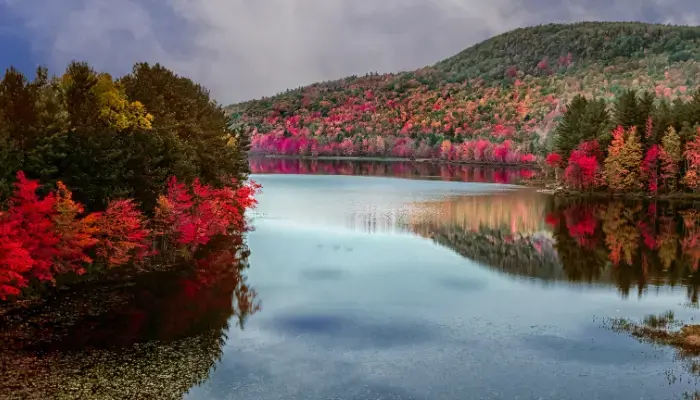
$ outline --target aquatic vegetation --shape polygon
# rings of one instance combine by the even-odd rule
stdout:
[[[608,327],[614,331],[628,334],[643,342],[672,347],[676,350],[676,356],[683,362],[690,373],[694,376],[700,376],[700,325],[685,323],[675,318],[675,314],[671,309],[661,314],[651,314],[638,321],[627,318],[612,318],[607,321]],[[684,399],[696,399],[700,397],[700,392],[684,393]],[[669,377],[671,382],[676,377]]]

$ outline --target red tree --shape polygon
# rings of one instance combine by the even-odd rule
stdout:
[[[642,177],[647,183],[648,190],[654,194],[658,192],[659,168],[660,147],[654,143],[648,150],[641,166]]]

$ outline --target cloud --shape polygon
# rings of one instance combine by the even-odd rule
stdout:
[[[365,72],[387,72],[417,68],[434,63],[493,35],[518,27],[542,23],[582,20],[638,20],[667,23],[700,24],[700,12],[696,0],[322,0],[63,0],[0,0],[0,11],[15,14],[32,33],[32,48],[52,69],[59,71],[72,59],[87,60],[97,68],[119,75],[128,72],[135,61],[157,61],[204,84],[218,100],[224,103],[271,95],[288,88]]]

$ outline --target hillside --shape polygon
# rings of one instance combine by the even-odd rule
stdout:
[[[700,28],[638,23],[587,22],[572,24],[555,24],[517,29],[489,39],[437,64],[415,71],[381,75],[354,76],[295,89],[270,97],[229,106],[227,110],[237,127],[251,132],[252,152],[271,154],[385,156],[427,158],[447,158],[460,161],[510,163],[534,163],[554,148],[554,133],[567,105],[577,94],[602,99],[610,109],[627,89],[639,92],[649,90],[659,99],[689,101],[700,80]]]

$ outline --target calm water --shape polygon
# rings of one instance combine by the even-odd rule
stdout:
[[[700,259],[700,221],[697,204],[672,205],[612,202],[577,202],[560,200],[509,184],[529,175],[521,171],[424,165],[273,160],[253,162],[253,179],[265,185],[253,221],[256,230],[248,235],[249,257],[241,257],[247,269],[229,269],[230,260],[218,253],[202,255],[209,267],[193,273],[166,273],[112,290],[95,302],[74,291],[51,303],[82,312],[60,323],[42,322],[41,310],[35,311],[27,323],[15,323],[4,332],[6,380],[0,384],[0,398],[108,398],[265,399],[678,399],[700,388],[692,374],[669,348],[656,348],[607,329],[603,321],[609,317],[639,317],[672,309],[680,319],[696,316],[698,278],[694,274]],[[415,177],[424,175],[434,180],[398,179],[389,176]]]

